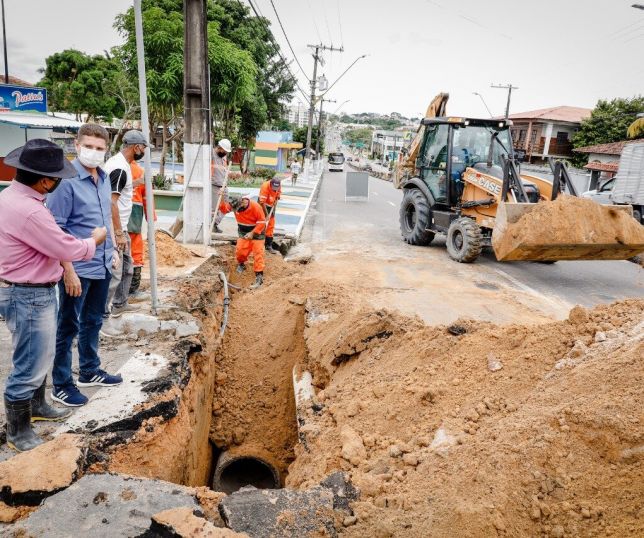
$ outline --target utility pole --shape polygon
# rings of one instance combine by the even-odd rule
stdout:
[[[5,10],[4,0],[2,0],[1,4],[2,10],[2,19],[3,39],[4,61],[5,74],[4,75],[5,84],[9,84],[8,61],[7,41],[6,34]]]
[[[520,88],[514,86],[511,84],[500,84],[496,85],[492,84],[490,88],[501,89],[506,89],[508,90],[508,94],[505,115],[505,119],[508,119],[509,115],[511,96],[512,90],[514,89],[518,89]]]
[[[311,78],[310,85],[311,91],[308,124],[305,159],[310,159],[311,151],[311,145],[313,121],[313,117],[315,113],[315,109],[316,99],[315,95],[317,79],[317,66],[320,59],[320,51],[328,50],[332,52],[335,51],[342,52],[344,51],[343,47],[337,48],[332,46],[327,46],[322,44],[312,45],[306,45],[315,51],[313,56],[314,60],[314,64],[313,77]]]
[[[322,124],[323,104],[324,102],[331,103],[336,103],[336,101],[322,98],[320,98],[320,105],[318,123],[318,134],[316,142],[316,154],[319,159],[320,151],[320,140],[322,137]]]
[[[183,216],[184,220],[183,239],[184,243],[198,243],[201,236],[202,243],[207,247],[210,243],[211,190],[210,177],[211,148],[210,141],[210,87],[208,63],[206,4],[206,0],[184,0],[184,108],[185,125],[184,142],[184,195]]]

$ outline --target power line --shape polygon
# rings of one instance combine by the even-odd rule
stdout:
[[[313,11],[309,0],[306,0],[309,8],[309,13],[311,13],[312,15],[314,25],[319,42],[322,42],[321,33],[320,35],[319,29],[317,25],[315,17],[313,14]]]
[[[278,13],[274,4],[273,0],[270,0],[270,3],[276,16],[285,38],[290,49],[297,64],[305,78],[309,81],[309,79],[300,63],[294,50],[291,44],[287,34]]]
[[[302,94],[305,100],[309,102],[307,95],[301,88],[297,79],[293,74],[290,69],[288,63],[283,56],[279,47],[270,29],[266,23],[265,18],[260,15],[252,0],[248,0],[249,5],[255,14],[258,20],[263,25],[271,39],[271,42],[274,48],[274,52],[276,52],[281,59],[284,66],[289,73],[292,79],[296,86]],[[241,0],[237,0],[240,5],[241,5]]]
[[[341,42],[341,46],[343,46],[343,36],[341,19],[340,6],[340,0],[337,0],[337,4],[338,20],[340,34]]]

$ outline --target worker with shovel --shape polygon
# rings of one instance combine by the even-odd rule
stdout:
[[[228,156],[232,150],[231,141],[225,138],[218,141],[213,156],[211,166],[211,202],[213,206],[214,220],[213,232],[222,233],[222,231],[218,226],[223,218],[223,214],[217,211],[216,204],[220,197],[220,192],[226,188],[228,167]]]
[[[267,252],[272,253],[280,253],[279,249],[275,248],[273,244],[273,237],[275,225],[275,214],[277,203],[281,196],[281,180],[275,177],[262,184],[259,193],[259,203],[264,211],[268,221],[266,230],[265,247]]]
[[[260,205],[246,196],[242,197],[233,195],[228,202],[222,201],[219,208],[223,214],[233,211],[237,221],[239,237],[236,246],[237,272],[241,275],[246,269],[245,263],[252,251],[253,257],[253,267],[256,278],[255,282],[250,289],[255,289],[263,284],[264,258],[264,242],[266,222],[264,211]]]

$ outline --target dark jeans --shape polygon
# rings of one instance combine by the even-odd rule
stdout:
[[[20,401],[32,398],[34,391],[39,388],[44,380],[53,360],[57,305],[55,288],[37,288],[0,285],[0,313],[5,319],[8,328],[12,335],[12,368],[6,384],[5,395],[9,401]]]
[[[72,297],[67,294],[62,279],[59,285],[59,292],[60,302],[58,316],[58,326],[56,338],[56,350],[52,375],[54,387],[58,390],[74,383],[71,370],[72,362],[72,346],[73,340],[78,334],[79,368],[80,374],[91,377],[100,368],[100,359],[98,355],[99,332],[103,323],[103,317],[111,276],[106,270],[106,278],[99,280],[80,278],[82,289],[81,297]]]

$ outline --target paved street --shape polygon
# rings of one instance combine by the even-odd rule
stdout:
[[[525,262],[497,263],[490,248],[474,264],[458,264],[449,258],[444,247],[444,239],[437,237],[430,247],[411,247],[401,240],[398,223],[398,207],[403,193],[384,180],[369,178],[370,196],[368,202],[344,202],[346,173],[326,172],[317,202],[305,229],[303,239],[309,242],[317,256],[313,267],[341,283],[362,284],[369,291],[374,303],[383,306],[394,306],[407,314],[417,314],[430,323],[450,322],[462,316],[501,322],[543,321],[554,318],[563,319],[574,304],[589,306],[631,297],[644,297],[644,272],[635,264],[624,261],[595,261],[561,262],[551,265]],[[350,271],[342,265],[348,258],[352,260]]]

